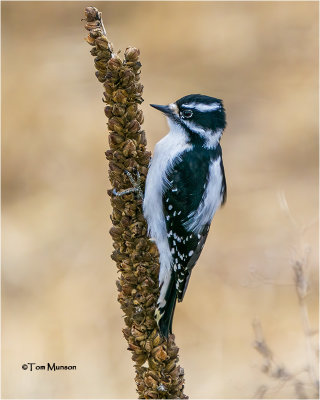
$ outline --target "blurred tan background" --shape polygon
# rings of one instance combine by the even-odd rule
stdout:
[[[192,398],[252,398],[261,384],[267,387],[266,398],[296,398],[296,391],[289,381],[277,390],[278,381],[267,377],[261,370],[263,360],[253,347],[252,321],[256,316],[262,323],[266,338],[278,361],[300,377],[307,392],[312,395],[308,374],[303,371],[308,361],[300,312],[293,282],[291,263],[308,253],[307,268],[310,290],[307,301],[312,329],[318,326],[318,3],[314,2],[48,2],[2,2],[2,300],[3,398],[135,398],[134,370],[121,330],[124,325],[117,298],[115,265],[110,258],[112,244],[108,231],[110,227],[107,168],[104,152],[107,147],[106,122],[103,111],[102,87],[96,79],[89,45],[83,40],[86,35],[81,20],[85,5],[95,5],[102,11],[107,31],[117,50],[132,44],[141,49],[145,126],[150,150],[167,131],[166,121],[148,103],[166,104],[193,92],[224,99],[228,124],[222,142],[228,189],[227,205],[217,213],[209,238],[194,273],[184,302],[177,307],[174,328],[186,379],[185,392]],[[26,362],[77,365],[77,371],[23,371],[21,365]],[[285,196],[292,218],[283,206]]]

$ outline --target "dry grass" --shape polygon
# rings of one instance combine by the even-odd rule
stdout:
[[[269,378],[268,383],[260,385],[254,394],[253,398],[277,397],[291,389],[294,397],[300,399],[319,398],[319,350],[318,343],[319,333],[318,329],[313,329],[310,320],[307,298],[310,293],[310,283],[308,263],[309,246],[303,242],[303,234],[313,223],[300,227],[299,224],[293,216],[288,206],[285,196],[281,192],[280,199],[282,208],[288,217],[294,230],[297,232],[300,248],[294,254],[295,258],[292,262],[293,282],[291,285],[295,290],[298,302],[297,311],[297,317],[300,317],[301,324],[305,340],[305,353],[300,365],[293,370],[286,362],[280,361],[271,349],[264,336],[261,323],[256,319],[253,323],[253,328],[255,336],[254,348],[258,351],[263,358],[262,372]]]

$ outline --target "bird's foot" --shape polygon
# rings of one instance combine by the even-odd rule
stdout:
[[[117,192],[116,189],[113,189],[113,194],[118,197],[131,193],[136,193],[139,198],[143,200],[143,193],[141,187],[141,179],[140,174],[138,170],[136,170],[136,176],[137,176],[136,180],[134,179],[132,175],[129,171],[125,170],[125,173],[129,179],[133,187]]]

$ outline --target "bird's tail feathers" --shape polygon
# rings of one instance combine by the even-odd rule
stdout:
[[[166,288],[162,286],[160,292],[160,299],[164,299],[160,302],[158,302],[157,307],[155,312],[155,316],[160,332],[162,336],[168,338],[169,333],[172,333],[172,324],[175,307],[177,298],[176,291],[174,274],[171,273],[169,282]],[[164,288],[165,293],[161,293]]]

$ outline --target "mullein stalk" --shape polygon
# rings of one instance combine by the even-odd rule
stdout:
[[[135,379],[139,398],[188,398],[183,394],[184,382],[184,371],[178,364],[178,348],[175,344],[174,335],[170,335],[168,340],[161,337],[154,317],[156,304],[159,293],[158,281],[159,267],[159,255],[156,245],[147,237],[147,225],[142,212],[142,199],[135,193],[129,193],[117,197],[112,189],[107,192],[111,198],[112,212],[111,218],[113,226],[110,231],[113,241],[114,250],[111,256],[116,263],[120,276],[117,282],[118,300],[124,313],[125,326],[123,333],[132,354],[136,372]],[[104,86],[103,100],[106,104],[104,111],[108,121],[110,149],[105,152],[109,165],[109,177],[112,186],[118,193],[133,186],[125,170],[135,178],[139,172],[143,192],[151,154],[146,149],[146,136],[141,127],[143,120],[143,113],[139,106],[143,101],[142,96],[143,86],[140,82],[140,72],[139,49],[132,47],[126,48],[123,60],[113,51],[113,47],[106,35],[100,12],[94,7],[86,7],[85,12],[86,28],[89,32],[87,42],[92,46],[91,53],[94,57],[97,78]]]

